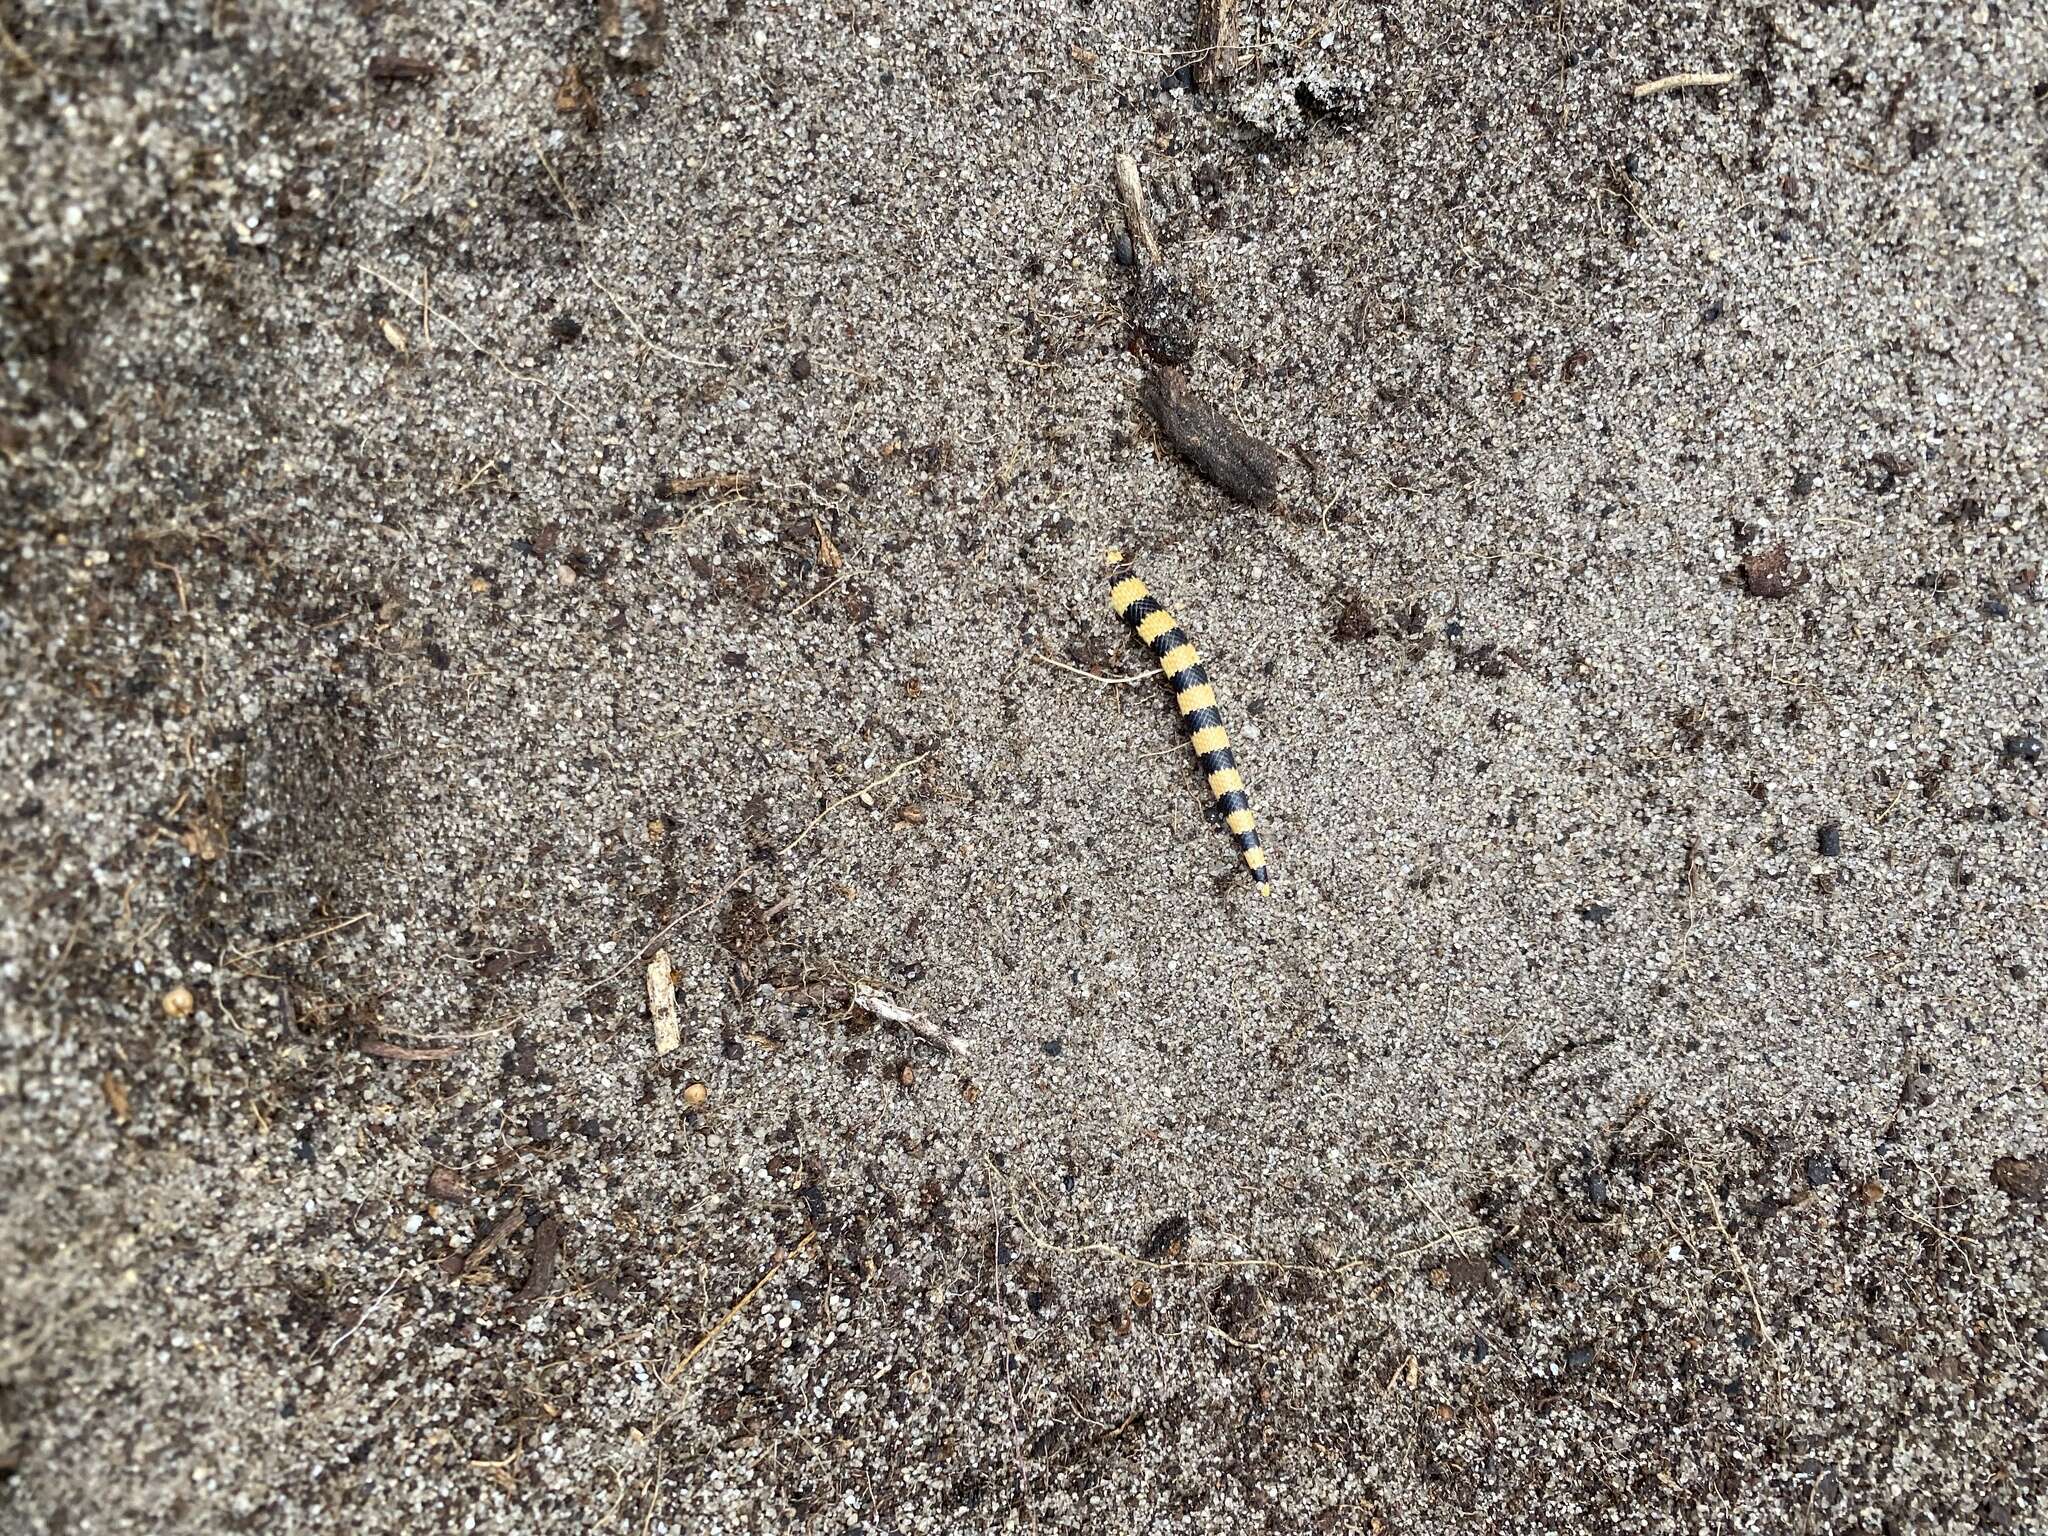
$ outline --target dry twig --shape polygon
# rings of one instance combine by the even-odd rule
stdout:
[[[672,1385],[688,1368],[720,1335],[785,1265],[802,1253],[815,1239],[816,1231],[807,1232],[788,1252],[776,1258],[757,1280],[699,1340],[681,1359],[664,1374],[662,1381],[664,1387]]]
[[[1213,90],[1219,85],[1227,85],[1237,74],[1239,66],[1239,0],[1200,0],[1197,11],[1195,34],[1196,57],[1194,65],[1196,83],[1204,90]]]
[[[972,1040],[954,1035],[869,988],[857,988],[852,991],[851,1000],[854,1006],[885,1021],[900,1024],[921,1039],[950,1055],[963,1054],[972,1044]]]
[[[1127,153],[1119,153],[1115,162],[1115,178],[1124,216],[1133,247],[1155,268],[1163,264],[1162,250],[1145,205],[1139,170],[1134,157]]]
[[[675,972],[668,952],[665,948],[658,951],[649,963],[646,972],[646,987],[657,1055],[666,1055],[679,1048],[681,1043],[680,1023],[676,1001]]]
[[[1632,90],[1632,95],[1639,99],[1676,89],[1695,87],[1717,87],[1732,83],[1736,77],[1732,71],[1717,72],[1681,72],[1636,85]]]

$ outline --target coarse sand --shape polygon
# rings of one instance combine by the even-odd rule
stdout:
[[[1246,3],[1238,73],[1197,89],[1192,0],[669,1],[18,0],[0,6],[0,1399],[0,1529],[8,1532],[1847,1532],[2048,1531],[2048,474],[2048,4]],[[1109,610],[1101,557],[1118,545],[1186,625],[1213,673],[1277,878],[1260,899],[1207,803],[1166,689]],[[1279,455],[1278,501],[1246,507],[1197,478],[1142,407],[1159,279],[1189,388]],[[1162,260],[1131,243],[1111,171],[1136,160]],[[681,1045],[658,1055],[646,973],[666,953]]]

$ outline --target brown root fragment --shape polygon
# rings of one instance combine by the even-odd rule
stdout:
[[[1277,500],[1279,476],[1283,463],[1280,454],[1197,397],[1178,368],[1162,367],[1153,372],[1140,388],[1139,399],[1174,449],[1196,473],[1242,504],[1261,509],[1269,507]]]

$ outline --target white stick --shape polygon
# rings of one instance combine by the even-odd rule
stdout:
[[[1633,97],[1642,98],[1670,90],[1692,87],[1717,87],[1732,83],[1736,77],[1733,72],[1681,72],[1637,85],[1632,89]]]
[[[899,1024],[930,1044],[952,1055],[962,1054],[973,1045],[971,1040],[952,1034],[872,990],[861,988],[853,990],[851,1000],[855,1006],[885,1021]]]
[[[647,966],[646,981],[649,1008],[653,1023],[657,1055],[665,1055],[679,1049],[681,1042],[680,1023],[676,1001],[675,974],[668,951],[658,950]]]

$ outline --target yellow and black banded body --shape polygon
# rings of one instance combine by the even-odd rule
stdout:
[[[1208,787],[1261,893],[1269,891],[1270,877],[1243,780],[1230,745],[1213,688],[1195,648],[1171,614],[1154,597],[1117,554],[1108,561],[1115,569],[1110,599],[1114,609],[1153,653],[1173,690],[1194,751],[1207,778]]]

